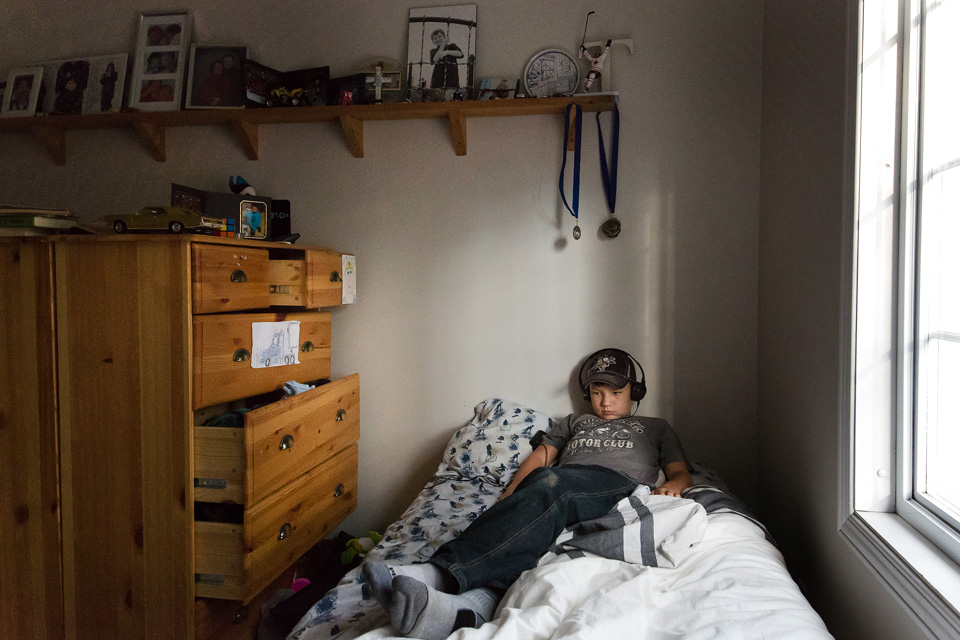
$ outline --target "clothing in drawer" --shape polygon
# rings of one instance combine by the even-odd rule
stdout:
[[[192,247],[192,270],[193,312],[199,314],[258,309],[265,309],[270,306],[269,285],[269,254],[267,249],[257,249],[238,246],[195,243]]]
[[[330,376],[331,315],[326,312],[287,313],[198,315],[193,318],[194,397],[193,402],[194,409],[280,389],[285,382],[315,380]],[[261,334],[266,331],[267,339],[260,338],[254,345],[254,330]],[[299,321],[299,325],[284,324],[280,327],[261,323],[287,323]]]
[[[304,251],[284,250],[275,250],[271,253],[270,270],[270,304],[281,306],[304,306],[308,308],[316,308],[340,305],[342,301],[343,283],[343,254],[326,250],[310,249]]]
[[[359,375],[352,375],[243,413],[243,428],[197,426],[194,430],[194,447],[195,501],[230,502],[253,505],[339,451],[356,442],[359,437]]]
[[[194,524],[195,540],[195,583],[197,596],[236,600],[248,602],[311,547],[336,527],[357,506],[357,445],[354,444],[242,513],[242,522],[230,523],[197,520]]]

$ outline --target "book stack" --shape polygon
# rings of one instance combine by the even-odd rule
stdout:
[[[16,207],[0,205],[0,236],[30,236],[47,235],[69,230],[79,224],[79,216],[67,210]]]

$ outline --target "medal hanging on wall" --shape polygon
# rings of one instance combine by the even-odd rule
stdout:
[[[603,234],[611,239],[618,236],[621,230],[621,222],[614,216],[616,201],[619,135],[619,109],[615,103],[613,114],[613,124],[611,144],[611,156],[609,168],[607,163],[606,154],[600,122],[600,112],[597,112],[596,117],[600,158],[601,175],[610,216],[600,227]]]
[[[573,231],[573,239],[578,240],[582,234],[578,223],[581,153],[582,109],[580,105],[569,104],[565,109],[565,126],[563,140],[563,158],[560,175],[559,184],[560,194],[564,205],[575,219],[575,225]],[[571,124],[571,110],[575,110],[575,122],[574,171],[573,180],[572,207],[568,204],[564,191],[564,179],[567,156],[567,142],[569,138],[569,128]]]

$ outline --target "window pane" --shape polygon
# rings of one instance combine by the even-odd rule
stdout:
[[[960,482],[955,468],[960,457],[960,116],[960,85],[957,74],[960,58],[960,0],[928,0],[923,36],[923,67],[921,77],[920,189],[918,194],[920,229],[917,316],[917,423],[915,461],[915,492],[930,499],[958,529],[960,522]]]

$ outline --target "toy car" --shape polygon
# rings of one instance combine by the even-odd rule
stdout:
[[[220,219],[206,217],[194,211],[178,207],[168,206],[151,206],[141,208],[136,214],[105,216],[100,219],[111,226],[116,233],[124,233],[129,230],[161,230],[180,233],[186,230],[213,229],[218,229],[223,225]]]
[[[268,107],[279,106],[298,106],[304,101],[303,90],[300,88],[289,90],[284,87],[280,87],[272,90],[270,95],[265,102]]]

